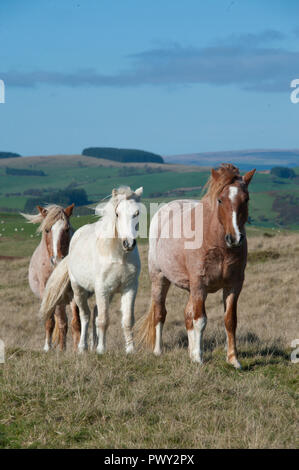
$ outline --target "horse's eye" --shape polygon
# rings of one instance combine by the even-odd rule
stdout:
[[[218,203],[221,204],[222,204],[222,200],[220,199],[218,199]]]
[[[45,229],[45,232],[48,233],[49,233],[49,229]]]
[[[137,210],[134,215],[134,217],[137,217],[139,214],[139,210]]]
[[[247,203],[249,202],[249,198],[248,196],[245,200],[246,204]]]
[[[116,213],[116,217],[118,217],[118,213]]]

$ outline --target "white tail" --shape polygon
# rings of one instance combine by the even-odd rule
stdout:
[[[67,259],[67,255],[57,266],[52,273],[47,282],[45,290],[43,294],[42,302],[40,308],[39,315],[46,320],[50,318],[56,306],[61,303],[68,303],[72,299],[67,297],[67,294],[71,294],[71,289],[69,276],[68,271]]]

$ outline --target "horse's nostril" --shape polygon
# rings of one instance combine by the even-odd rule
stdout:
[[[123,243],[123,247],[127,249],[129,246],[129,244],[127,240],[124,240]]]

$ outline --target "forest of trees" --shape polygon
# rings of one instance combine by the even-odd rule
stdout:
[[[25,212],[33,212],[37,204],[38,205],[45,204],[45,203],[62,205],[63,206],[67,206],[73,203],[77,206],[88,205],[90,202],[84,189],[71,189],[68,188],[47,194],[42,197],[34,198],[28,198],[25,205]]]
[[[0,159],[11,158],[21,157],[21,155],[17,154],[18,153],[8,152],[0,151]]]
[[[102,147],[91,147],[83,150],[82,155],[98,158],[101,158],[116,161],[127,163],[131,162],[164,163],[163,158],[159,155],[149,152],[141,150],[129,149],[108,148]]]

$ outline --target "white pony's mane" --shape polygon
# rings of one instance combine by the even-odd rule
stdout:
[[[47,210],[47,214],[45,218],[41,213],[31,215],[31,214],[20,213],[29,223],[40,224],[38,228],[37,227],[37,232],[42,232],[45,230],[50,230],[53,225],[57,220],[62,219],[67,221],[67,216],[65,215],[63,207],[53,204],[49,204],[43,207]]]

